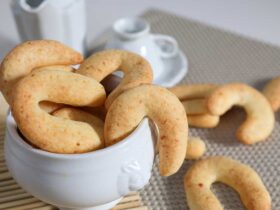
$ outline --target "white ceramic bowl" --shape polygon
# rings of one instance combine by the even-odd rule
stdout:
[[[12,175],[21,187],[39,199],[63,209],[71,209],[104,210],[113,207],[125,195],[131,191],[140,189],[146,185],[149,181],[154,160],[155,150],[154,138],[152,126],[148,119],[144,119],[135,131],[122,141],[110,147],[97,151],[81,154],[57,154],[44,151],[35,148],[26,143],[18,134],[16,124],[10,112],[7,117],[5,143],[5,156],[8,168]]]

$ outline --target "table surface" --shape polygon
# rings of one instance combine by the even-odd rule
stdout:
[[[230,0],[226,1],[222,0],[198,0],[194,1],[188,0],[152,0],[154,1],[146,0],[86,0],[87,6],[88,28],[87,41],[92,42],[117,19],[121,17],[137,15],[144,13],[147,9],[154,8],[164,10],[189,18],[193,19],[235,32],[250,37],[280,46],[280,27],[279,23],[280,15],[279,11],[280,5],[280,0]],[[0,59],[17,43],[19,42],[19,38],[10,8],[10,4],[12,0],[1,0],[0,5]]]

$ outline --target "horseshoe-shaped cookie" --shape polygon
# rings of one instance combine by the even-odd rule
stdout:
[[[220,116],[226,112],[234,106],[240,106],[244,108],[247,114],[246,120],[242,124],[238,129],[236,133],[237,138],[241,141],[246,144],[253,144],[257,142],[265,140],[271,133],[273,129],[275,120],[273,111],[269,103],[265,97],[259,92],[255,89],[247,85],[239,83],[234,83],[221,86],[211,93],[207,99],[206,105],[208,109],[211,114]]]
[[[12,108],[12,113],[19,128],[22,133],[31,143],[44,150],[56,153],[81,153],[91,151],[99,148],[102,146],[102,142],[96,140],[92,134],[92,128],[89,124],[81,122],[55,117],[47,113],[39,107],[39,102],[44,100],[58,103],[62,103],[77,106],[98,106],[104,103],[106,95],[103,86],[93,79],[88,77],[70,72],[51,70],[39,71],[30,74],[19,81],[14,90]]]
[[[0,75],[0,89],[8,103],[11,104],[12,98],[12,94],[14,86],[20,79],[26,76],[34,69],[40,67],[54,65],[72,65],[81,63],[84,60],[81,54],[66,46],[56,41],[46,40],[36,40],[34,41],[28,41],[18,45],[8,53],[1,64]]]
[[[106,50],[92,55],[84,61],[76,72],[77,73],[93,78],[98,81],[101,81],[110,74],[117,70],[121,70],[124,74],[124,76],[119,85],[111,92],[107,98],[104,106],[108,109],[117,96],[127,89],[137,86],[141,84],[148,84],[152,82],[153,78],[152,70],[150,64],[142,57],[134,53],[126,51],[120,50]]]
[[[259,176],[252,168],[237,161],[226,157],[218,156],[216,157],[211,157],[195,162],[187,172],[184,178],[184,184],[187,200],[190,210],[224,210],[221,204],[213,193],[210,188],[213,183],[220,182],[230,186],[238,192],[243,203],[248,210],[271,210],[271,199],[269,193],[262,182],[261,178]]]
[[[117,97],[108,110],[105,121],[104,136],[106,145],[111,145],[121,140],[128,135],[135,129],[142,119],[146,116],[152,119],[156,124],[159,130],[159,138],[158,142],[160,171],[161,175],[166,176],[174,174],[181,166],[184,160],[186,154],[188,134],[188,124],[186,114],[183,106],[177,97],[165,88],[153,85],[140,85],[140,86],[127,90]]]

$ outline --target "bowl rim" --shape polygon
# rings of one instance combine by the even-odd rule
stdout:
[[[112,154],[117,150],[121,150],[125,148],[129,145],[134,143],[134,142],[139,140],[137,138],[133,138],[136,134],[140,132],[147,127],[149,128],[150,132],[153,132],[149,122],[149,118],[145,117],[143,118],[139,124],[134,130],[134,131],[121,141],[115,144],[105,148],[85,153],[69,154],[54,153],[35,148],[33,147],[29,144],[24,141],[20,136],[17,130],[16,122],[15,121],[10,110],[9,110],[7,114],[6,121],[6,132],[12,137],[11,140],[26,151],[37,154],[37,155],[56,159],[67,159],[72,160],[89,158],[90,157],[92,158],[105,155],[108,155],[108,153]]]

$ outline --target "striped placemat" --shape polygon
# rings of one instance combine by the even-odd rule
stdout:
[[[56,210],[57,208],[41,201],[23,190],[10,175],[6,166],[4,156],[4,139],[5,127],[4,123],[5,121],[5,117],[8,107],[1,94],[0,95],[0,210]],[[111,210],[147,210],[148,208],[142,204],[141,198],[138,192],[132,192],[121,200],[119,204]]]

